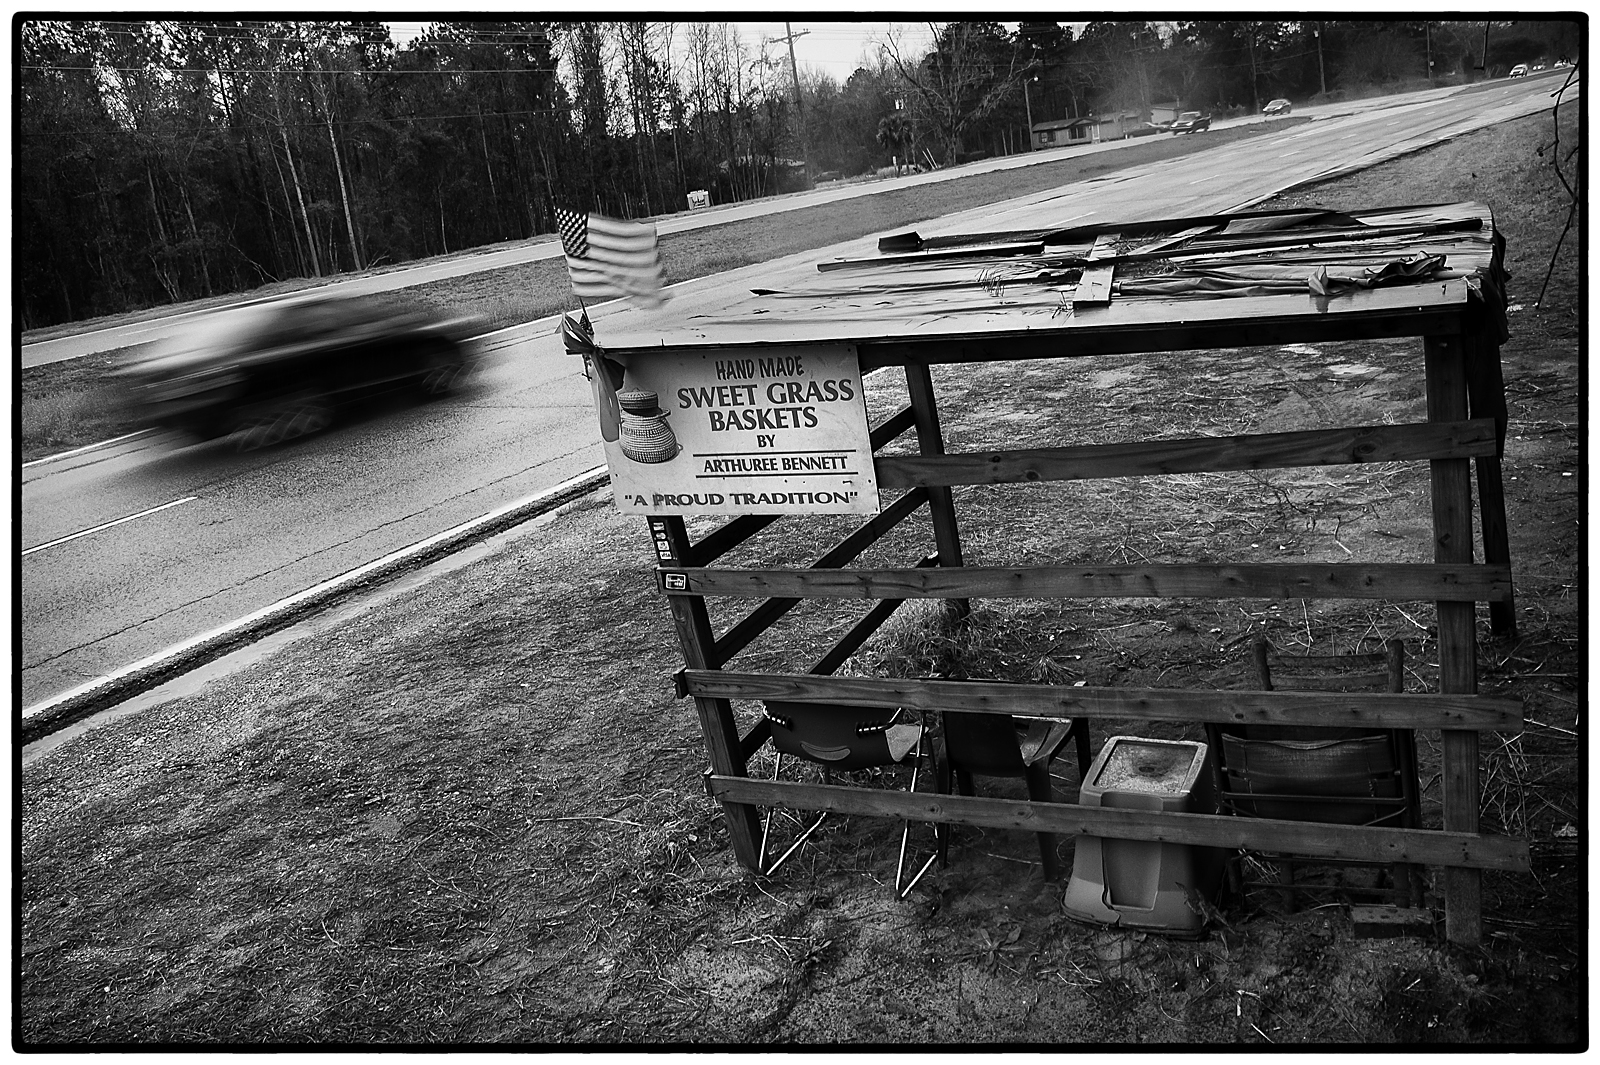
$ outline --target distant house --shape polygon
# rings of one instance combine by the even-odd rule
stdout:
[[[1166,104],[1152,105],[1150,120],[1154,125],[1168,125],[1175,121],[1183,109],[1177,100]]]
[[[1065,118],[1034,123],[1032,127],[1033,147],[1037,149],[1091,143],[1097,140],[1097,120],[1093,118]]]
[[[1123,139],[1144,126],[1138,112],[1123,111],[1081,118],[1067,118],[1035,122],[1032,127],[1033,147],[1037,149],[1093,143],[1109,140]]]
[[[1145,126],[1139,111],[1129,110],[1103,114],[1098,117],[1098,139],[1103,140],[1122,139]]]

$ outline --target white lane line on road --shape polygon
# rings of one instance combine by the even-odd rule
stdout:
[[[24,556],[54,546],[143,517],[192,501],[199,497],[191,496],[176,500],[87,529],[82,530],[54,540],[25,549],[20,553]]]
[[[26,469],[113,445],[122,442],[152,433],[151,429],[142,429],[133,432],[27,462],[21,464],[21,469]]]

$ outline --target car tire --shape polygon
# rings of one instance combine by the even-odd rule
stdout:
[[[430,353],[424,361],[423,369],[417,380],[418,390],[427,398],[441,397],[453,391],[463,380],[467,372],[466,361],[460,353],[452,349],[441,349]]]
[[[327,396],[320,391],[309,390],[265,405],[241,417],[231,441],[237,451],[246,452],[273,446],[327,429],[333,419],[333,406]]]

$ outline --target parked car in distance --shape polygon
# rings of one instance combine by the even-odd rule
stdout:
[[[1197,111],[1182,112],[1178,118],[1167,128],[1174,134],[1187,134],[1210,129],[1211,116]]]
[[[1529,71],[1527,64],[1517,64],[1510,71],[1509,77],[1514,78],[1527,75]]]
[[[463,379],[474,361],[470,337],[479,331],[473,318],[449,318],[419,304],[372,296],[341,297],[326,295],[248,305],[207,314],[179,335],[126,362],[114,375],[144,425],[184,430],[206,439],[230,435],[240,451],[271,445],[326,428],[342,406],[366,395],[409,387],[421,397],[443,395]]]
[[[1263,109],[1263,114],[1268,116],[1282,114],[1290,114],[1292,110],[1292,105],[1290,101],[1284,98],[1277,98],[1270,101]]]

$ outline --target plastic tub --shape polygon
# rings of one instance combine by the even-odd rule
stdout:
[[[1080,836],[1076,841],[1073,871],[1063,905],[1072,917],[1101,924],[1183,934],[1199,934],[1205,918],[1191,891],[1212,902],[1220,885],[1226,850],[1149,841]],[[1214,785],[1207,767],[1206,743],[1119,736],[1109,739],[1090,768],[1080,794],[1080,805],[1152,811],[1215,812]]]

